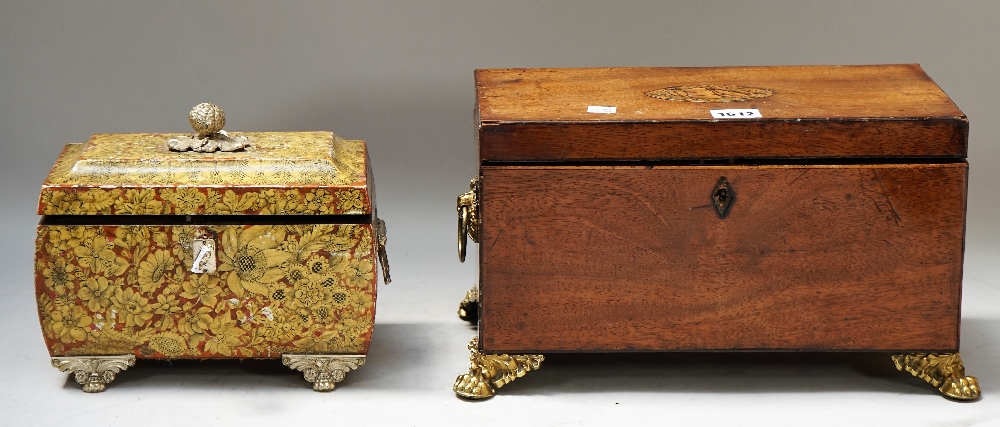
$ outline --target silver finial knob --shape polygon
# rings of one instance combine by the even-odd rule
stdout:
[[[192,135],[180,135],[167,141],[168,148],[172,151],[184,152],[190,150],[195,152],[210,153],[219,151],[228,152],[243,150],[250,146],[250,140],[247,136],[238,135],[230,136],[223,128],[226,122],[223,110],[215,104],[209,103],[201,103],[192,108],[189,113],[189,121],[196,134]]]
[[[199,137],[204,138],[217,133],[222,130],[225,124],[225,115],[222,109],[216,105],[211,103],[201,103],[192,108],[189,114],[189,120],[192,127]]]

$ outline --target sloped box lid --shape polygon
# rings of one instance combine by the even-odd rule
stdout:
[[[248,137],[251,145],[241,151],[208,153],[170,151],[166,141],[184,134],[97,134],[84,144],[68,144],[42,186],[38,209],[38,215],[285,215],[320,214],[325,215],[370,214],[372,210],[367,171],[367,155],[364,141],[342,139],[330,132],[231,132],[233,138]]]
[[[478,69],[475,74],[477,93],[477,134],[481,162],[527,162],[734,159],[883,158],[966,158],[968,122],[964,114],[917,64],[900,65],[673,68]],[[753,110],[758,114],[741,114],[736,110]]]

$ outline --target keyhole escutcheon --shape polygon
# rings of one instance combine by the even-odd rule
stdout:
[[[725,219],[728,215],[731,208],[735,201],[735,193],[727,180],[724,176],[720,177],[711,194],[711,201],[720,219]]]

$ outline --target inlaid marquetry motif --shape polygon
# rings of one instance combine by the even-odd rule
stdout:
[[[376,255],[371,224],[323,225],[128,226],[42,226],[38,229],[35,276],[38,306],[45,341],[53,356],[134,354],[146,358],[278,357],[281,353],[364,353],[367,349],[374,321]],[[216,273],[192,274],[192,242],[206,230],[217,239],[218,264]]]
[[[675,86],[644,92],[648,96],[662,100],[673,101],[698,102],[739,102],[768,97],[774,95],[775,91],[769,89],[736,85],[693,85],[691,86]]]

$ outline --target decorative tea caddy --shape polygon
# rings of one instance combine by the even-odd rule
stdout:
[[[471,370],[457,379],[453,390],[463,398],[489,398],[499,387],[540,367],[545,352],[789,351],[890,351],[896,367],[928,381],[948,397],[967,400],[980,396],[977,379],[966,375],[958,352],[967,192],[967,117],[917,65],[839,66],[682,68],[497,69],[476,70],[476,124],[479,170],[470,191],[458,197],[460,259],[464,259],[466,238],[479,242],[479,282],[461,304],[460,316],[478,324],[478,336],[471,342]]]
[[[371,170],[364,141],[342,139],[329,132],[224,132],[225,114],[214,104],[199,104],[188,114],[195,134],[97,134],[84,144],[67,144],[42,187],[37,213],[43,216],[37,230],[35,272],[36,295],[42,330],[54,367],[73,373],[86,392],[98,392],[139,359],[281,359],[284,364],[303,373],[316,391],[328,391],[350,371],[365,363],[374,321],[378,262],[388,283],[385,225],[377,216]]]

